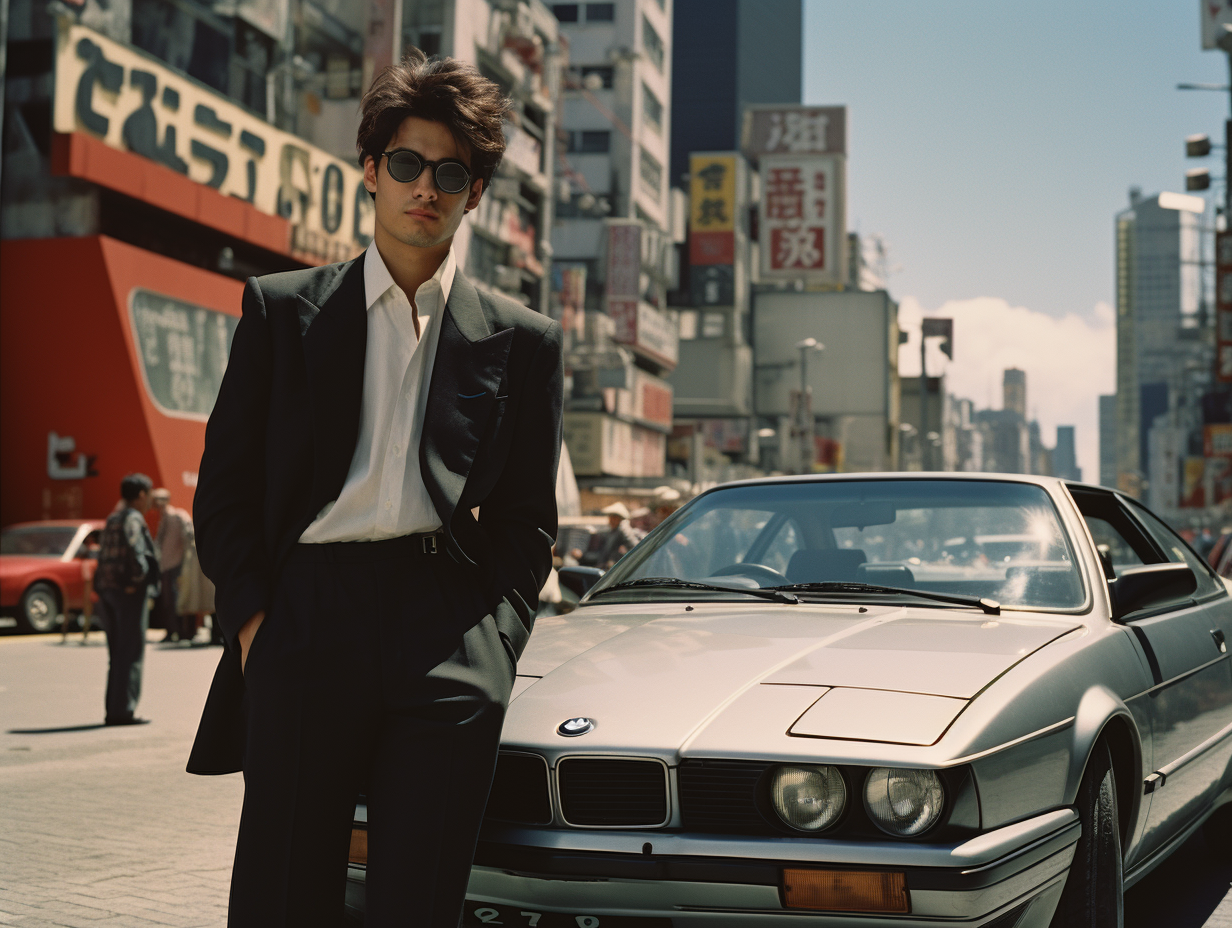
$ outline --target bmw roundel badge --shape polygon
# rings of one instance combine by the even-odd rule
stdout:
[[[574,737],[586,734],[594,729],[595,724],[592,719],[584,717],[577,717],[568,719],[560,724],[557,729],[558,734],[567,737]]]

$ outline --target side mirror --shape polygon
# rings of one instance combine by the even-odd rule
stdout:
[[[598,568],[583,566],[564,566],[557,569],[560,584],[572,592],[580,599],[588,593],[603,575],[603,571]]]
[[[1197,589],[1197,579],[1192,569],[1185,563],[1148,564],[1123,570],[1110,585],[1114,604],[1114,619],[1118,620],[1131,613],[1189,596]]]

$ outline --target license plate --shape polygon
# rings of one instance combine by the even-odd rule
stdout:
[[[672,928],[671,918],[598,915],[579,913],[542,912],[526,907],[490,904],[467,900],[463,920],[464,928],[482,928],[486,926],[500,926],[504,928]]]

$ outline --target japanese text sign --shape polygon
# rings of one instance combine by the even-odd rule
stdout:
[[[636,221],[613,221],[608,224],[608,236],[606,262],[606,290],[608,298],[627,298],[636,301],[640,294],[641,254],[642,246],[642,225]]]
[[[845,235],[845,207],[843,185],[843,155],[768,155],[761,158],[762,196],[760,210],[760,232],[761,274],[768,279],[801,279],[818,284],[843,285],[846,279],[846,263],[842,258]]]
[[[1224,383],[1232,382],[1232,232],[1219,232],[1216,236],[1216,262],[1215,278],[1216,294],[1216,338],[1217,360],[1216,371],[1218,381]]]
[[[57,44],[54,130],[63,133],[87,133],[113,148],[134,152],[215,190],[249,204],[264,213],[286,218],[292,227],[291,252],[323,261],[343,260],[360,252],[371,240],[374,208],[357,165],[334,157],[269,124],[219,94],[142,53],[84,27],[61,21]]]
[[[690,264],[697,266],[734,265],[737,200],[737,154],[714,155],[695,154],[690,157],[690,203],[689,252]]]
[[[846,106],[810,107],[754,106],[745,109],[742,148],[747,155],[756,158],[764,154],[846,154]]]

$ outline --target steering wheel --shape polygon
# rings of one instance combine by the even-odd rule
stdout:
[[[744,575],[759,581],[769,581],[771,586],[784,585],[790,582],[786,575],[773,568],[757,563],[747,562],[749,563],[735,563],[711,572],[709,576],[716,577],[738,575]]]

